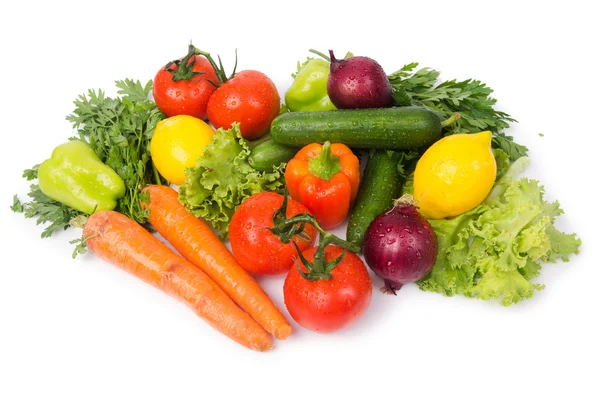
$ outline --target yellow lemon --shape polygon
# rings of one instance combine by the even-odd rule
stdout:
[[[495,181],[496,175],[496,163],[491,147],[492,134],[489,130],[474,134],[456,134],[445,137],[433,144],[418,161],[414,176],[414,198],[422,214],[428,219],[440,219],[459,215],[472,209],[481,203],[489,193]]]
[[[153,161],[159,173],[171,183],[179,186],[185,182],[185,168],[194,167],[199,156],[201,156],[206,145],[210,143],[215,133],[212,127],[205,122],[197,118],[186,115],[177,115],[165,119],[158,123],[150,143],[150,150]]]

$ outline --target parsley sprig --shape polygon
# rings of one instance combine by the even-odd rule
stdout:
[[[13,212],[23,213],[26,218],[38,217],[36,224],[50,223],[44,230],[41,235],[42,238],[50,237],[56,230],[65,230],[70,226],[69,222],[76,217],[84,214],[49,198],[42,192],[37,184],[31,184],[29,193],[30,201],[24,203],[20,201],[16,194],[13,198],[13,205],[10,207]],[[30,181],[36,179],[39,165],[29,168],[22,173],[24,178]]]
[[[74,102],[76,109],[66,118],[73,123],[80,139],[87,140],[100,159],[116,171],[124,181],[127,191],[124,197],[119,200],[116,210],[130,217],[140,224],[144,224],[148,218],[148,210],[141,207],[141,201],[148,199],[142,196],[141,189],[148,184],[161,184],[165,182],[159,175],[150,158],[150,141],[156,126],[165,116],[148,97],[152,88],[151,80],[144,86],[138,81],[128,79],[116,82],[120,96],[114,99],[105,96],[103,91],[88,90],[87,95],[80,95]]]
[[[493,134],[493,146],[503,150],[514,160],[527,154],[527,148],[514,142],[512,137],[507,135],[501,131],[510,126],[510,122],[516,121],[506,113],[495,109],[497,100],[490,96],[494,91],[479,80],[469,79],[463,81],[451,80],[438,83],[440,72],[429,68],[422,68],[415,70],[419,64],[415,62],[404,66],[399,70],[388,76],[393,88],[393,94],[396,101],[399,105],[409,105],[424,106],[438,112],[443,120],[450,117],[455,112],[460,113],[461,117],[457,122],[443,130],[446,135],[458,133],[474,133],[489,129]]]

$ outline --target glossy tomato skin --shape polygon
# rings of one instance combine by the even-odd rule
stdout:
[[[158,108],[168,117],[179,115],[188,115],[196,117],[203,120],[207,120],[207,107],[210,96],[216,91],[216,86],[210,83],[209,80],[218,84],[218,78],[213,68],[207,59],[201,56],[192,56],[187,64],[190,64],[195,58],[195,63],[192,70],[203,74],[193,76],[188,80],[173,81],[171,73],[163,67],[157,73],[154,79],[153,88],[153,96]],[[178,67],[171,64],[170,69],[174,70]]]
[[[286,278],[284,284],[284,298],[285,304],[290,314],[296,322],[305,328],[322,333],[333,332],[349,325],[361,317],[366,311],[370,305],[372,294],[372,282],[366,267],[360,257],[353,253],[348,251],[341,263],[332,270],[332,278],[328,280],[309,281],[303,278],[294,264]],[[325,248],[326,261],[330,261],[337,258],[344,250],[337,246],[330,245]],[[312,262],[316,249],[313,247],[303,252],[304,256]],[[301,264],[301,270],[306,270]]]
[[[232,123],[239,122],[242,135],[245,139],[252,140],[258,138],[269,131],[271,123],[279,113],[280,107],[280,97],[276,87],[272,80],[263,73],[253,70],[244,70],[234,75],[232,79],[221,85],[210,98],[207,110],[209,121],[217,128],[231,128]]]
[[[284,244],[268,228],[273,228],[273,213],[282,206],[283,196],[273,192],[261,192],[253,195],[244,201],[236,210],[231,221],[229,231],[232,253],[240,265],[249,272],[256,275],[278,275],[289,271],[297,254],[296,250],[292,243]],[[311,225],[307,225],[305,229],[311,241],[304,240],[295,235],[293,239],[302,251],[313,245],[317,232]],[[286,215],[288,218],[300,213],[308,213],[308,209],[297,201],[288,198]]]

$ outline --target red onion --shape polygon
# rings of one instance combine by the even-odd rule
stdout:
[[[393,106],[394,101],[392,95],[392,88],[387,76],[381,66],[374,60],[370,58],[361,56],[355,56],[345,59],[336,59],[331,49],[330,51],[331,65],[327,85],[328,94],[333,104],[339,109],[368,108],[380,108]]]
[[[393,208],[375,218],[366,231],[363,244],[363,253],[367,264],[374,272],[385,280],[385,286],[381,291],[395,293],[404,284],[420,280],[430,272],[435,262],[438,252],[438,244],[436,235],[431,225],[417,210],[411,196],[404,196],[397,200]]]

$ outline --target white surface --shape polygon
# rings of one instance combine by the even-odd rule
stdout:
[[[2,146],[2,192],[0,203],[2,258],[0,262],[0,396],[76,396],[289,395],[438,395],[451,396],[598,395],[598,285],[600,278],[597,242],[598,214],[598,74],[597,43],[600,32],[591,1],[498,3],[416,2],[408,7],[372,1],[365,7],[348,3],[336,7],[307,0],[273,6],[254,1],[229,5],[196,1],[129,5],[124,2],[81,3],[39,2],[7,2],[0,6]],[[372,306],[361,322],[342,332],[323,336],[295,327],[293,336],[265,355],[249,351],[220,335],[180,303],[91,255],[72,261],[69,240],[78,236],[74,230],[41,241],[41,228],[7,209],[15,192],[23,198],[29,184],[20,178],[22,170],[41,161],[71,134],[71,125],[63,118],[73,110],[72,100],[89,88],[101,88],[114,95],[113,80],[127,78],[150,80],[161,65],[184,54],[190,39],[197,46],[220,55],[231,66],[235,47],[239,50],[239,69],[260,69],[272,78],[284,94],[297,61],[304,59],[309,48],[372,56],[390,73],[413,60],[442,71],[442,78],[479,78],[495,89],[498,106],[520,121],[509,131],[531,149],[532,165],[527,173],[545,183],[548,199],[559,199],[566,213],[558,223],[563,231],[577,231],[583,241],[581,254],[569,263],[546,265],[539,280],[547,289],[513,307],[459,297],[448,298],[407,286],[395,297],[374,292]],[[282,277],[260,281],[282,309]]]

